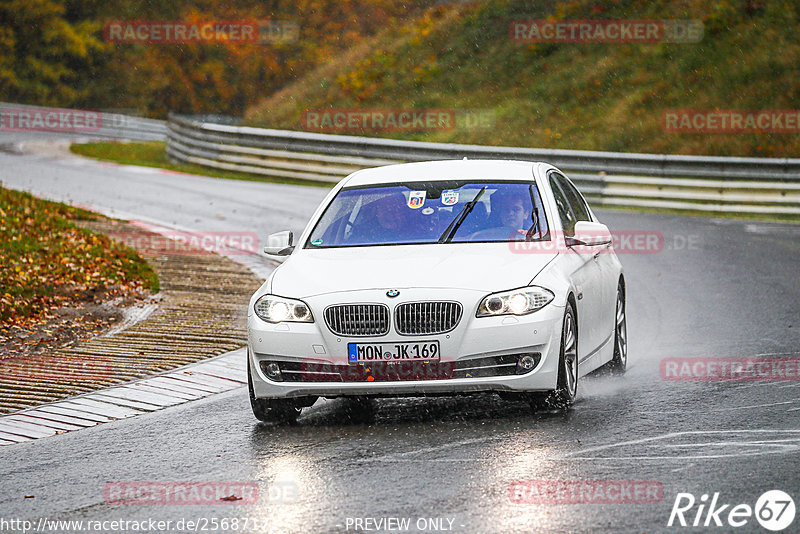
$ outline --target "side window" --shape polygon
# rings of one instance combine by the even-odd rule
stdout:
[[[573,235],[576,217],[566,196],[555,178],[555,174],[549,174],[549,181],[557,207],[558,214],[562,224],[563,230],[566,235]]]
[[[559,184],[573,210],[577,221],[591,221],[591,217],[587,206],[582,196],[578,191],[568,180],[558,173],[553,173],[552,175]]]

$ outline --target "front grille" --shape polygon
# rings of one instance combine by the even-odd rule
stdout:
[[[462,317],[462,307],[459,302],[419,302],[399,304],[395,310],[395,328],[400,335],[420,335],[439,334],[451,331],[456,327]]]
[[[387,334],[389,330],[389,310],[386,305],[378,304],[347,304],[327,307],[324,312],[325,321],[329,329],[335,334],[343,336],[378,336]]]

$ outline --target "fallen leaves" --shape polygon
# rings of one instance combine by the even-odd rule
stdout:
[[[39,324],[61,307],[94,302],[101,296],[105,298],[140,294],[146,289],[157,291],[157,277],[148,264],[132,249],[107,237],[76,226],[72,221],[76,219],[97,219],[96,215],[67,205],[38,199],[27,193],[0,188],[0,286],[2,293],[0,300],[0,325],[5,329],[12,327],[28,327]]]

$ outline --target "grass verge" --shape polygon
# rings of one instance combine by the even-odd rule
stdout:
[[[75,154],[101,160],[124,164],[159,168],[186,173],[219,178],[321,187],[329,188],[333,187],[333,183],[263,176],[252,174],[214,169],[192,164],[176,164],[170,161],[166,153],[165,142],[157,141],[148,141],[144,142],[95,142],[70,145],[70,151]]]

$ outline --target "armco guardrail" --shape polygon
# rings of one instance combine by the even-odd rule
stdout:
[[[800,159],[776,158],[740,158],[619,153],[431,143],[277,130],[215,124],[172,115],[168,119],[167,154],[175,161],[192,163],[212,168],[238,171],[274,177],[334,182],[361,168],[403,162],[464,158],[545,161],[564,170],[594,205],[670,208],[693,211],[800,216]]]
[[[126,114],[99,110],[84,110],[53,108],[0,102],[0,135],[4,132],[35,132],[56,133],[62,135],[79,135],[83,137],[140,140],[165,140],[167,132],[166,121],[137,117]],[[97,118],[90,124],[81,123],[80,127],[75,127],[70,114],[79,114],[82,121],[91,114],[96,114]]]

